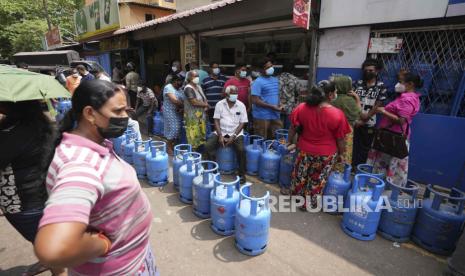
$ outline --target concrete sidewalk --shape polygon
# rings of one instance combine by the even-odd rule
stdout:
[[[194,216],[191,207],[181,203],[171,184],[163,188],[151,188],[143,182],[143,189],[151,201],[154,217],[151,240],[161,275],[242,275],[414,275],[440,275],[446,267],[445,259],[428,253],[409,243],[399,247],[379,236],[374,241],[368,242],[358,241],[345,235],[340,228],[341,217],[320,213],[315,214],[298,211],[294,213],[272,213],[269,248],[263,255],[256,257],[248,257],[238,252],[234,246],[234,237],[221,237],[210,231],[210,220],[201,220]],[[24,266],[36,261],[30,245],[12,228],[4,218],[0,218],[0,275],[19,275]],[[255,185],[254,192],[258,195],[268,190],[273,194],[278,195],[278,186],[264,184],[250,178]]]

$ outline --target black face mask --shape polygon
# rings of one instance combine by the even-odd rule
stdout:
[[[115,138],[119,137],[124,134],[128,126],[129,117],[110,117],[109,119],[109,123],[108,127],[104,128],[98,127],[97,125],[97,129],[99,133],[103,138],[108,139]]]
[[[377,77],[377,74],[374,72],[366,71],[365,70],[363,74],[364,80],[369,80],[373,79]]]

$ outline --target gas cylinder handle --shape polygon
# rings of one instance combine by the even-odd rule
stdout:
[[[150,145],[152,141],[152,140],[150,137],[148,140],[144,141],[144,151],[149,151],[150,149]]]
[[[174,153],[176,158],[179,154],[181,154],[193,151],[192,150],[192,146],[189,144],[179,144],[174,147]],[[187,149],[184,149],[185,148]]]
[[[135,152],[139,152],[139,148],[142,142],[142,140],[138,140],[134,141],[135,148]]]
[[[435,190],[434,191],[433,185],[429,184],[428,183],[427,189],[429,192],[430,193],[434,194],[433,200],[431,206],[432,209],[437,210],[438,210],[442,202],[444,197],[446,197],[446,195]]]
[[[213,173],[218,170],[219,167],[217,162],[207,160],[205,161],[201,161],[196,164],[198,165],[202,165],[200,166],[207,165],[207,168],[204,167],[203,172],[208,173]],[[212,165],[212,167],[210,169],[208,165]]]
[[[216,174],[214,177],[214,184],[213,193],[216,197],[217,193],[216,192],[217,190],[217,188],[219,184],[221,175],[220,174]]]
[[[250,194],[250,189],[252,185],[253,184],[247,183],[241,187],[239,191],[240,193],[240,200],[241,200],[245,199],[250,201],[251,203],[251,212],[252,216],[257,214],[257,209],[259,201],[260,202],[264,202],[265,208],[269,210],[269,199],[270,195],[269,191],[266,191],[265,195],[262,197],[251,197]]]
[[[371,175],[370,177],[371,179],[375,179],[378,183],[373,187],[372,200],[377,201],[378,201],[384,190],[385,186],[385,182],[381,179],[375,176]],[[374,184],[371,182],[370,180],[370,184]]]
[[[162,148],[164,151],[166,148],[166,143],[162,141],[151,141],[152,147],[154,147],[158,149]]]
[[[151,154],[152,158],[155,158],[157,155],[157,151],[156,147],[152,145],[151,150]]]
[[[353,167],[349,164],[345,164],[344,167],[344,177],[343,175],[344,181],[345,181],[349,183],[350,183],[350,179],[352,168]]]

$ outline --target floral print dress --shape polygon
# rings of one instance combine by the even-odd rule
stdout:
[[[206,116],[204,108],[194,107],[189,101],[190,97],[194,98],[200,101],[207,102],[206,98],[200,86],[194,86],[189,84],[185,86],[184,91],[185,95],[184,100],[184,114],[185,128],[187,140],[193,149],[197,149],[201,146],[205,144],[206,140]]]

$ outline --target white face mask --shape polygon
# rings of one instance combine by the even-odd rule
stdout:
[[[242,71],[241,69],[240,74],[240,78],[246,78],[247,75],[247,71]]]
[[[405,92],[406,89],[404,84],[398,82],[395,86],[395,92],[397,93],[401,93]]]
[[[178,70],[176,66],[173,66],[172,69],[173,72],[176,72]]]
[[[229,97],[229,101],[234,102],[236,102],[238,98],[238,94],[230,94]]]
[[[212,74],[218,75],[220,72],[220,68],[213,68],[212,72],[214,73]]]
[[[271,68],[266,69],[266,73],[268,76],[272,76],[274,73],[274,67],[269,67]]]
[[[191,81],[195,84],[199,84],[200,82],[200,78],[199,77],[196,77]]]

